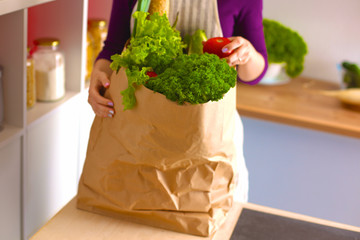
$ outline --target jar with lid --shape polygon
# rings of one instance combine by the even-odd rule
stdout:
[[[0,132],[3,128],[4,116],[4,96],[2,80],[3,70],[2,66],[0,64]]]
[[[32,108],[35,104],[36,100],[36,90],[35,81],[34,68],[33,61],[32,57],[30,53],[30,49],[28,47],[28,54],[26,63],[27,67],[27,86],[26,90],[27,96],[27,107],[28,109]]]
[[[87,65],[86,80],[89,80],[92,70],[93,65],[96,58],[100,52],[103,46],[107,36],[107,23],[105,20],[101,19],[89,19],[88,22],[87,43]]]
[[[36,87],[36,95],[38,101],[55,101],[61,99],[65,94],[65,74],[64,61],[65,61],[63,53],[59,49],[59,40],[51,38],[42,38],[34,41],[34,44],[36,48],[35,52],[33,54],[34,67]]]
[[[90,32],[88,30],[87,35],[87,43],[86,48],[87,46],[87,50],[86,55],[87,53],[86,60],[86,74],[85,79],[86,81],[90,80],[91,73],[95,58],[94,55],[93,43],[93,39]]]

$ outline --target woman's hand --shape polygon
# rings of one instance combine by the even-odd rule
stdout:
[[[230,66],[242,65],[247,63],[250,59],[251,57],[256,51],[252,44],[246,39],[241,37],[229,37],[228,39],[232,42],[228,44],[222,49],[224,53],[225,52],[232,52],[232,54],[228,57],[227,58],[227,62],[228,62]]]
[[[257,78],[261,74],[264,69],[265,65],[265,61],[262,55],[258,52],[256,50],[252,44],[246,39],[242,37],[229,37],[228,39],[232,42],[228,44],[221,50],[224,52],[233,52],[226,59],[230,67],[238,66],[238,74],[241,79],[245,81],[250,81]]]
[[[114,113],[113,102],[109,99],[103,97],[102,94],[104,90],[110,86],[110,82],[109,78],[113,71],[110,68],[110,61],[103,59],[98,59],[94,65],[90,80],[89,92],[88,101],[96,115],[102,117],[113,117]]]

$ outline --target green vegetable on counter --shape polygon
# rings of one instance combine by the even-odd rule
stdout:
[[[205,103],[209,101],[217,101],[223,98],[224,94],[229,91],[229,89],[235,86],[237,73],[235,69],[229,67],[225,60],[221,60],[217,55],[206,53],[204,54],[195,54],[187,55],[185,54],[178,57],[169,68],[155,78],[149,80],[145,85],[147,88],[163,94],[170,100],[175,101],[180,104],[187,102],[193,104]]]
[[[298,33],[276,21],[268,19],[263,19],[264,32],[265,40],[266,45],[268,54],[268,63],[286,63],[285,69],[288,76],[293,77],[300,75],[304,68],[304,58],[307,53],[307,45],[303,39]]]
[[[341,63],[344,70],[343,80],[346,85],[347,88],[360,88],[360,70],[359,66],[355,63],[347,62],[349,61],[345,61]]]

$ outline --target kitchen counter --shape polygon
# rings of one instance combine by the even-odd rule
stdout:
[[[235,203],[226,221],[211,240],[242,239],[255,239],[260,240],[275,239],[279,240],[290,239],[360,239],[360,228],[294,213],[249,203]],[[108,239],[106,240],[116,239],[139,240],[137,239],[150,240],[166,239],[179,240],[210,240],[210,238],[194,236],[165,230],[100,215],[80,210],[76,208],[76,198],[74,198],[56,215],[31,238],[31,240],[78,240],[85,239],[89,240]]]
[[[240,83],[237,86],[237,109],[242,116],[250,117],[282,123],[295,126],[303,127],[326,132],[348,136],[356,138],[360,138],[360,109],[342,104],[337,98],[320,95],[317,90],[334,90],[340,88],[336,84],[324,81],[302,77],[298,77],[283,85],[259,85],[252,86]]]

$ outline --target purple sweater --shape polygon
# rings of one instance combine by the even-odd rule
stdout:
[[[257,51],[263,55],[265,59],[265,68],[262,74],[255,80],[245,83],[253,85],[259,82],[265,73],[268,66],[267,54],[264,37],[262,21],[262,9],[263,5],[262,0],[218,0],[218,7],[220,22],[224,37],[237,36],[242,36],[251,42]],[[98,57],[98,58],[104,58],[109,60],[112,55],[117,53],[121,53],[126,42],[130,37],[130,25],[131,11],[136,1],[124,0],[113,0],[113,4],[110,19],[108,31],[108,35],[103,48]],[[238,80],[243,82],[241,79]]]

